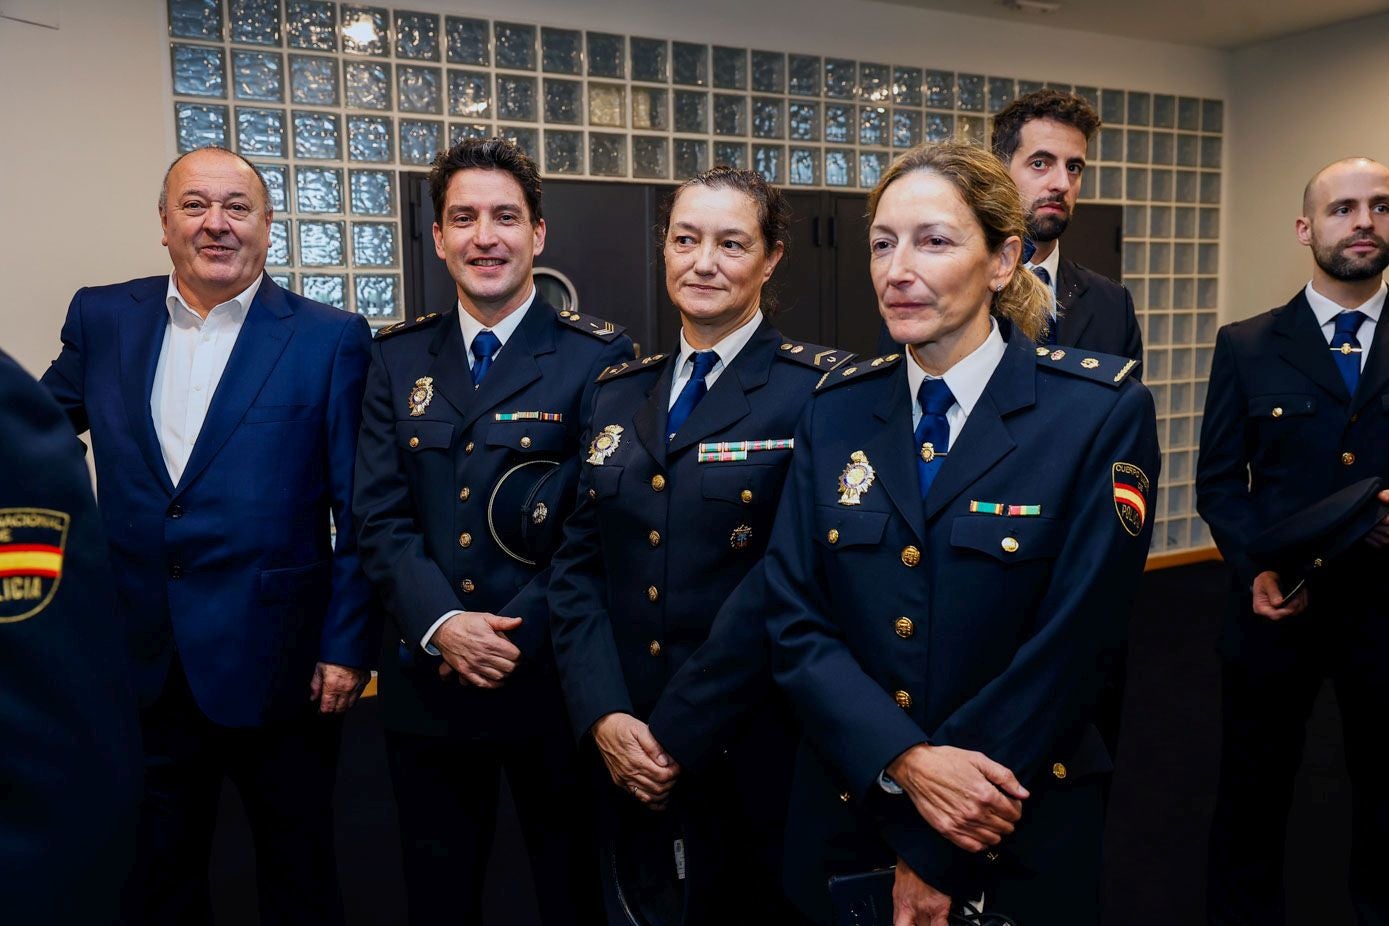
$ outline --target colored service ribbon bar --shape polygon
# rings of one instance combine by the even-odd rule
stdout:
[[[1002,503],[984,502],[972,500],[969,507],[970,513],[979,513],[1010,517],[1033,517],[1041,515],[1041,505],[1007,505]]]
[[[520,411],[508,413],[498,413],[494,414],[494,420],[499,422],[506,421],[521,421],[525,420],[552,421],[558,422],[563,420],[563,415],[559,413],[550,413],[534,411]]]
[[[0,547],[0,577],[20,575],[56,578],[61,574],[63,553],[60,548],[48,545],[13,544]]]
[[[700,443],[698,447],[698,462],[735,462],[748,460],[748,452],[784,450],[794,449],[794,438],[728,442],[716,442]]]

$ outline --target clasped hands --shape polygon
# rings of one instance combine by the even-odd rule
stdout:
[[[590,729],[613,783],[653,810],[663,810],[682,768],[658,743],[645,723],[630,714],[614,712],[603,716]]]
[[[464,611],[451,616],[436,629],[429,642],[439,651],[443,661],[438,668],[439,677],[444,678],[457,673],[459,683],[485,689],[498,689],[516,668],[521,657],[521,651],[506,635],[521,626],[522,618],[501,616],[485,612]]]

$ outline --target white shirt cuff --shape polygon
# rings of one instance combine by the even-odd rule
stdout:
[[[421,648],[427,653],[433,656],[440,656],[440,651],[429,642],[435,633],[447,620],[456,615],[464,613],[462,610],[455,609],[447,612],[440,617],[435,623],[431,625],[420,641]]]
[[[893,780],[884,769],[878,777],[878,784],[881,789],[889,794],[896,795],[900,795],[904,793],[904,789]]]

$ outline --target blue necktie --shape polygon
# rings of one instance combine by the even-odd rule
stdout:
[[[1022,259],[1025,264],[1030,262],[1036,250],[1036,243],[1027,238],[1023,238],[1023,248]]]
[[[705,377],[719,360],[717,353],[712,350],[696,352],[692,355],[693,371],[669,412],[667,429],[668,441],[673,438],[689,417],[694,408],[707,392]]]
[[[1050,318],[1044,339],[1044,343],[1050,346],[1056,345],[1060,321],[1059,310],[1054,317]],[[1030,268],[1040,281],[1050,289],[1051,279],[1049,272],[1041,265]]]
[[[1361,364],[1361,343],[1356,339],[1356,334],[1361,325],[1369,317],[1359,311],[1341,312],[1335,319],[1335,329],[1330,345],[1340,373],[1350,394],[1354,396],[1359,381]]]
[[[493,362],[493,355],[499,350],[501,343],[496,334],[489,330],[484,329],[475,336],[471,346],[471,351],[474,358],[474,362],[471,371],[472,378],[475,388],[479,386]]]
[[[949,425],[945,414],[956,401],[944,379],[924,379],[918,390],[917,399],[923,413],[915,431],[918,473],[922,498],[924,499],[942,464],[949,447]]]

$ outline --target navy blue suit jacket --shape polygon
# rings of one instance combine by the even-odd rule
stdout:
[[[561,316],[539,296],[496,357],[481,385],[474,389],[456,309],[380,334],[374,342],[358,453],[355,507],[365,568],[396,625],[385,640],[380,680],[386,723],[390,728],[415,734],[497,738],[535,736],[537,710],[549,717],[560,709],[550,654],[546,598],[549,550],[529,564],[507,554],[494,539],[488,504],[497,482],[517,465],[540,459],[561,462],[562,498],[572,500],[580,450],[582,408],[601,370],[633,357],[632,341],[615,326],[572,312]],[[429,657],[419,645],[424,633],[450,610],[481,611],[522,618],[524,624],[509,636],[522,652],[521,665],[500,689],[484,690],[437,677],[438,657]],[[433,398],[413,415],[410,394],[421,377],[432,379]],[[514,412],[536,412],[557,416],[554,420],[506,419]],[[567,510],[549,510],[547,519],[561,519]]]
[[[1074,351],[1050,353],[1015,334],[923,502],[919,488],[904,357],[895,355],[834,372],[817,393],[798,429],[796,452],[766,561],[775,676],[801,714],[808,748],[799,756],[788,838],[788,887],[806,911],[826,908],[825,876],[904,858],[925,880],[952,893],[977,860],[954,848],[921,819],[906,796],[889,797],[878,785],[878,776],[899,754],[920,742],[978,750],[1011,769],[1034,794],[1110,769],[1108,756],[1088,718],[1101,686],[1103,657],[1122,643],[1132,596],[1148,550],[1152,521],[1116,504],[1115,482],[1146,482],[1140,493],[1152,505],[1159,468],[1153,401],[1120,358]],[[845,504],[839,479],[860,450],[876,473],[857,505]],[[1003,848],[1022,864],[1047,840],[1029,829],[1026,805],[1021,825]],[[971,511],[971,503],[1041,506],[1030,516]]]
[[[1131,295],[1125,286],[1063,257],[1059,261],[1056,289],[1057,304],[1061,314],[1057,339],[1058,345],[1111,354],[1143,362],[1142,336]],[[1131,374],[1137,378],[1141,373],[1141,366]]]
[[[62,332],[63,349],[42,379],[78,432],[91,431],[101,509],[111,547],[118,616],[124,624],[136,691],[145,705],[159,694],[176,648],[195,700],[208,719],[225,726],[254,726],[303,708],[316,661],[366,668],[371,664],[369,588],[358,561],[350,507],[354,452],[371,337],[365,319],[286,292],[265,276],[252,303],[179,484],[171,484],[149,410],[153,381],[169,316],[165,303],[168,278],[163,276],[80,290],[73,298]]]

